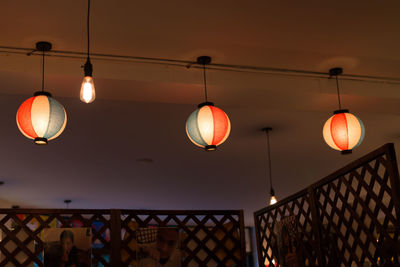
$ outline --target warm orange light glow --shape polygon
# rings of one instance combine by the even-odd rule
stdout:
[[[272,205],[278,202],[277,201],[277,200],[275,196],[271,196],[270,203],[270,205]]]
[[[361,120],[357,117],[346,110],[346,112],[337,113],[328,119],[325,124],[323,128],[323,136],[326,143],[332,148],[336,150],[343,151],[350,151],[355,148],[363,141],[365,133],[365,129],[363,124]]]
[[[200,147],[206,148],[207,151],[211,151],[216,150],[216,147],[223,143],[228,137],[230,133],[231,127],[230,121],[228,117],[224,111],[212,105],[204,105],[199,108],[192,113],[189,117],[186,123],[186,132],[190,140],[196,145]]]
[[[16,118],[17,126],[23,135],[30,139],[34,139],[36,144],[41,144],[39,145],[47,144],[48,141],[58,137],[62,133],[65,128],[67,120],[67,115],[65,109],[58,101],[47,95],[39,94],[24,101],[18,109]]]
[[[95,99],[95,88],[94,84],[93,79],[91,76],[87,76],[85,77],[84,78],[81,86],[80,97],[81,101],[86,103],[90,103],[94,101]]]

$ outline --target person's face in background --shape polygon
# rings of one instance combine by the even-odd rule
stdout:
[[[169,259],[169,258],[175,249],[176,249],[178,240],[178,233],[175,229],[171,229],[161,228],[158,233],[157,248],[160,253],[160,259]]]
[[[71,238],[67,237],[66,237],[62,239],[61,242],[62,247],[63,251],[69,253],[71,250],[73,246],[73,242]]]

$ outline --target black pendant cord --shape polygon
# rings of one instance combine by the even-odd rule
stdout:
[[[44,92],[44,79],[45,63],[45,52],[43,49],[42,54],[42,92]]]
[[[203,68],[203,76],[204,84],[205,98],[205,102],[208,102],[207,88],[206,75],[206,67],[204,63]]]
[[[91,63],[90,60],[90,12],[91,0],[88,0],[87,19],[87,58],[86,62],[83,67],[84,67],[84,73],[85,77],[88,76],[92,77],[93,68]]]
[[[336,78],[337,92],[338,98],[339,110],[341,110],[341,104],[340,95],[339,86],[338,77],[336,74]]]
[[[274,195],[274,193],[272,181],[272,172],[271,165],[272,167],[271,160],[270,147],[269,134],[269,130],[266,130],[266,134],[267,152],[268,159],[269,171],[269,177],[271,189],[271,195]]]
[[[90,56],[90,5],[91,1],[89,0],[88,0],[88,4],[87,17],[87,57],[89,60]]]

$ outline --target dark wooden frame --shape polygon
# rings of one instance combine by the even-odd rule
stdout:
[[[399,264],[400,250],[400,183],[395,151],[393,143],[389,143],[353,162],[303,190],[272,205],[255,212],[254,215],[259,266],[263,266],[267,259],[270,263],[273,258],[278,258],[274,253],[270,244],[273,238],[271,230],[276,222],[289,215],[297,216],[304,236],[308,235],[308,239],[301,239],[307,246],[303,245],[300,249],[300,253],[307,259],[309,266],[350,266],[353,262],[360,266],[364,261],[369,260],[373,265],[377,265],[379,256],[380,263]],[[376,217],[384,215],[382,224]],[[385,194],[390,196],[386,200],[387,204],[383,204]],[[379,240],[374,236],[374,232],[379,232]],[[393,231],[389,233],[389,226],[393,226]],[[389,248],[390,252],[386,256],[385,251]],[[299,199],[303,201],[303,205],[299,204]],[[362,233],[364,241],[359,239]],[[307,227],[312,232],[306,232]],[[364,197],[361,192],[366,192]],[[351,204],[349,198],[353,199]]]
[[[104,244],[104,248],[93,254],[95,260],[106,266],[125,266],[121,259],[121,251],[127,247],[121,238],[121,230],[132,220],[138,222],[140,227],[153,226],[174,226],[188,233],[186,243],[193,239],[197,246],[193,251],[187,250],[190,254],[182,266],[186,266],[193,260],[200,266],[207,266],[207,261],[211,260],[223,265],[229,261],[233,261],[239,266],[245,266],[246,258],[243,210],[198,210],[190,211],[168,210],[93,210],[71,209],[0,209],[0,213],[3,217],[0,221],[0,229],[6,234],[0,242],[0,250],[5,258],[0,263],[0,267],[11,263],[17,266],[27,266],[35,262],[40,266],[44,265],[36,258],[43,249],[43,243],[38,235],[45,228],[55,219],[62,224],[61,227],[69,227],[72,220],[77,219],[84,223],[83,227],[92,227],[93,220],[101,220],[105,225],[97,232],[93,231],[93,240],[98,239]],[[36,219],[40,225],[36,230],[32,231],[27,225],[32,219]],[[13,258],[21,252],[27,255],[27,260],[21,263]],[[204,244],[209,238],[216,244],[214,248],[208,250]],[[200,241],[195,234],[200,230],[206,232],[206,237]],[[201,249],[207,253],[206,259],[201,260],[196,255]],[[7,251],[6,246],[7,242],[13,242],[17,247],[12,251]],[[110,230],[110,242],[105,241],[102,235],[106,230]],[[26,246],[33,241],[39,245],[33,252]],[[219,250],[224,250],[225,258],[221,260],[214,253]],[[231,251],[223,246],[228,240],[235,245]],[[29,236],[24,240],[19,240],[18,235],[22,231]],[[6,225],[11,219],[16,226],[11,231]],[[218,231],[222,231],[224,237],[220,240],[213,235]],[[110,254],[110,264],[101,258],[103,254]],[[226,223],[232,223],[232,228],[228,230],[224,227]],[[27,217],[21,221],[16,215],[22,214]],[[49,216],[43,221],[42,215]],[[240,257],[236,256],[239,251]]]

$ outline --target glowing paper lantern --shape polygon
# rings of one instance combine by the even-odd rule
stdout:
[[[16,119],[18,127],[22,134],[28,138],[33,139],[35,143],[40,145],[47,144],[47,141],[56,138],[62,133],[65,128],[67,120],[66,112],[63,106],[59,102],[52,98],[50,93],[45,92],[36,92],[33,96],[22,103],[17,112]]]
[[[364,126],[362,122],[359,118],[352,114],[347,110],[339,110],[334,112],[334,115],[327,120],[323,128],[323,136],[327,144],[332,148],[340,151],[344,154],[351,153],[352,149],[356,148],[363,140],[365,135],[365,130]]]
[[[216,107],[210,102],[206,102],[199,105],[197,110],[192,113],[187,120],[186,125],[186,132],[190,140],[197,146],[205,148],[206,151],[216,150],[216,147],[224,142],[228,137],[230,133],[231,126],[230,121],[228,117],[224,111]]]

